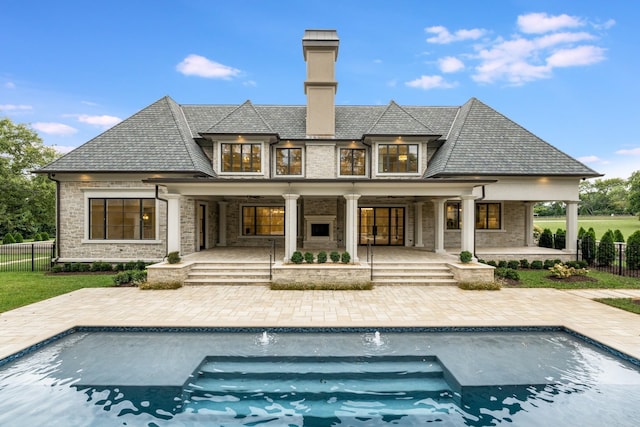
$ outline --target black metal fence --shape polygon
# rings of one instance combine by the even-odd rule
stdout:
[[[578,241],[578,247],[577,260],[586,261],[590,268],[618,275],[632,277],[640,277],[640,245],[629,245],[625,243],[617,242],[602,242],[586,237]]]
[[[37,243],[21,243],[0,245],[0,272],[17,271],[49,271],[51,268],[52,260],[55,256],[55,242],[39,242]]]

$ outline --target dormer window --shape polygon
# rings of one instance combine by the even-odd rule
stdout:
[[[302,148],[276,148],[275,165],[275,171],[277,176],[283,176],[302,175]]]
[[[221,143],[221,166],[222,172],[231,173],[262,173],[262,143]]]
[[[418,173],[418,144],[378,144],[378,173]]]

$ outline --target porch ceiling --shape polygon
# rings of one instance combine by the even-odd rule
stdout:
[[[476,187],[491,184],[495,180],[475,180],[445,179],[412,181],[404,180],[293,180],[289,181],[279,180],[256,180],[250,179],[238,180],[234,179],[214,180],[162,179],[149,179],[144,182],[165,187],[169,193],[196,196],[208,196],[212,195],[229,196],[279,196],[285,194],[299,194],[305,196],[338,196],[348,194],[359,194],[363,196],[421,196],[452,197],[464,195],[471,195]]]

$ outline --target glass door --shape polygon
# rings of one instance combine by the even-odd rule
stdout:
[[[399,246],[404,245],[404,207],[363,207],[359,209],[359,244],[364,245],[369,244],[383,246],[395,245]]]

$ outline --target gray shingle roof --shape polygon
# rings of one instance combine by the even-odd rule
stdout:
[[[282,140],[306,140],[306,106],[254,105],[248,101],[240,105],[179,105],[168,97],[164,97],[59,159],[44,167],[38,172],[162,172],[191,173],[195,175],[215,176],[211,163],[196,142],[204,134],[242,134],[277,135]],[[361,140],[368,135],[420,135],[439,136],[444,143],[430,161],[425,178],[477,175],[563,175],[587,177],[600,175],[542,140],[504,116],[473,98],[460,107],[401,106],[393,102],[385,106],[336,106],[336,140]]]
[[[550,175],[593,177],[599,174],[546,142],[498,112],[473,97],[460,108],[447,139],[431,160],[424,177],[446,177],[472,175]]]

